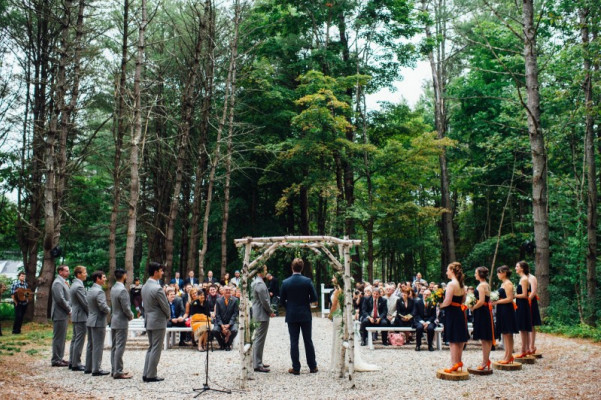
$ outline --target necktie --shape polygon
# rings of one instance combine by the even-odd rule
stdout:
[[[226,308],[228,305],[228,300],[226,297],[225,302]]]
[[[378,314],[378,308],[377,310],[378,303],[376,299],[374,299],[373,317],[373,318],[377,318]]]
[[[170,304],[172,319],[175,318],[175,308],[173,303]]]

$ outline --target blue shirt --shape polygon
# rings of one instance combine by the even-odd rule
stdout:
[[[26,289],[28,289],[28,286],[26,282],[22,282],[18,279],[15,281],[14,281],[11,287],[11,295],[14,295],[19,288]],[[27,301],[22,302],[20,301],[17,303],[22,304],[27,304]]]

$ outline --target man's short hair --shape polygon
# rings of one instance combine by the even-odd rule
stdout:
[[[66,265],[59,265],[56,270],[57,274],[61,272],[64,269],[69,267]]]
[[[295,272],[300,272],[303,270],[304,264],[303,260],[300,258],[295,258],[292,262],[291,266],[294,273]]]
[[[153,276],[155,273],[156,272],[162,269],[163,270],[164,270],[164,266],[161,264],[157,262],[150,262],[148,268],[148,270],[149,276]]]
[[[103,274],[104,276],[105,274],[103,271],[99,270],[96,271],[95,270],[91,276],[91,278],[92,282],[96,283],[97,280],[102,278]]]
[[[114,273],[116,280],[120,281],[122,278],[126,273],[126,271],[122,269],[116,269]]]
[[[134,280],[134,282],[139,282],[140,280],[140,278],[136,277]]]
[[[167,287],[165,291],[166,295],[170,295],[168,294],[173,293],[175,294],[175,289],[172,287]]]
[[[79,265],[81,266],[76,266],[73,273],[77,277],[83,273],[86,269],[86,268],[87,267]]]
[[[25,272],[21,271],[22,272],[19,272],[17,277],[18,279],[21,275],[25,275]]]

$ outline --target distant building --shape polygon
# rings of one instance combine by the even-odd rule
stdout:
[[[4,260],[0,260],[0,275],[4,275],[12,280],[16,280],[18,276],[19,271],[24,271],[24,265],[22,261]]]

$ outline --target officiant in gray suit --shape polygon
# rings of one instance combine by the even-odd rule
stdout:
[[[84,282],[87,278],[87,269],[83,266],[77,266],[74,270],[75,277],[70,288],[70,294],[72,309],[71,319],[73,328],[73,335],[70,348],[70,357],[69,368],[74,371],[84,371],[85,369],[81,362],[81,358],[87,330],[86,325],[89,311],[87,301],[87,294],[84,286]]]
[[[145,324],[149,345],[144,364],[143,377],[143,382],[158,382],[165,379],[157,377],[157,366],[160,359],[164,338],[166,333],[167,321],[170,316],[170,307],[165,293],[159,284],[159,280],[163,277],[164,271],[164,266],[156,262],[149,263],[149,277],[142,289],[142,297],[145,313]]]
[[[91,277],[93,283],[92,287],[88,290],[87,298],[89,313],[86,325],[88,330],[88,342],[86,356],[85,373],[92,373],[92,376],[100,376],[107,375],[110,373],[101,369],[102,360],[107,321],[107,317],[110,311],[106,299],[106,295],[103,288],[106,282],[106,276],[103,271],[98,270],[93,273]]]
[[[253,342],[253,363],[254,371],[261,372],[270,372],[269,365],[263,364],[263,352],[269,325],[270,318],[275,316],[271,309],[269,292],[264,280],[267,271],[265,266],[263,266],[257,276],[253,284],[253,296],[252,311],[253,319],[259,323],[255,331],[255,338]]]
[[[69,285],[66,280],[70,273],[69,267],[65,265],[60,265],[57,269],[57,276],[53,282],[51,288],[51,296],[52,300],[51,317],[53,324],[52,354],[51,365],[54,367],[66,367],[69,363],[63,359],[64,355],[66,337],[67,333],[68,321],[71,311]]]
[[[126,272],[122,269],[117,269],[114,273],[116,281],[112,288],[110,293],[112,310],[110,326],[111,326],[111,337],[112,341],[111,356],[111,374],[114,379],[129,379],[133,376],[123,370],[123,356],[127,339],[128,331],[128,324],[133,318],[133,314],[131,310],[130,296],[124,284],[127,277]]]

